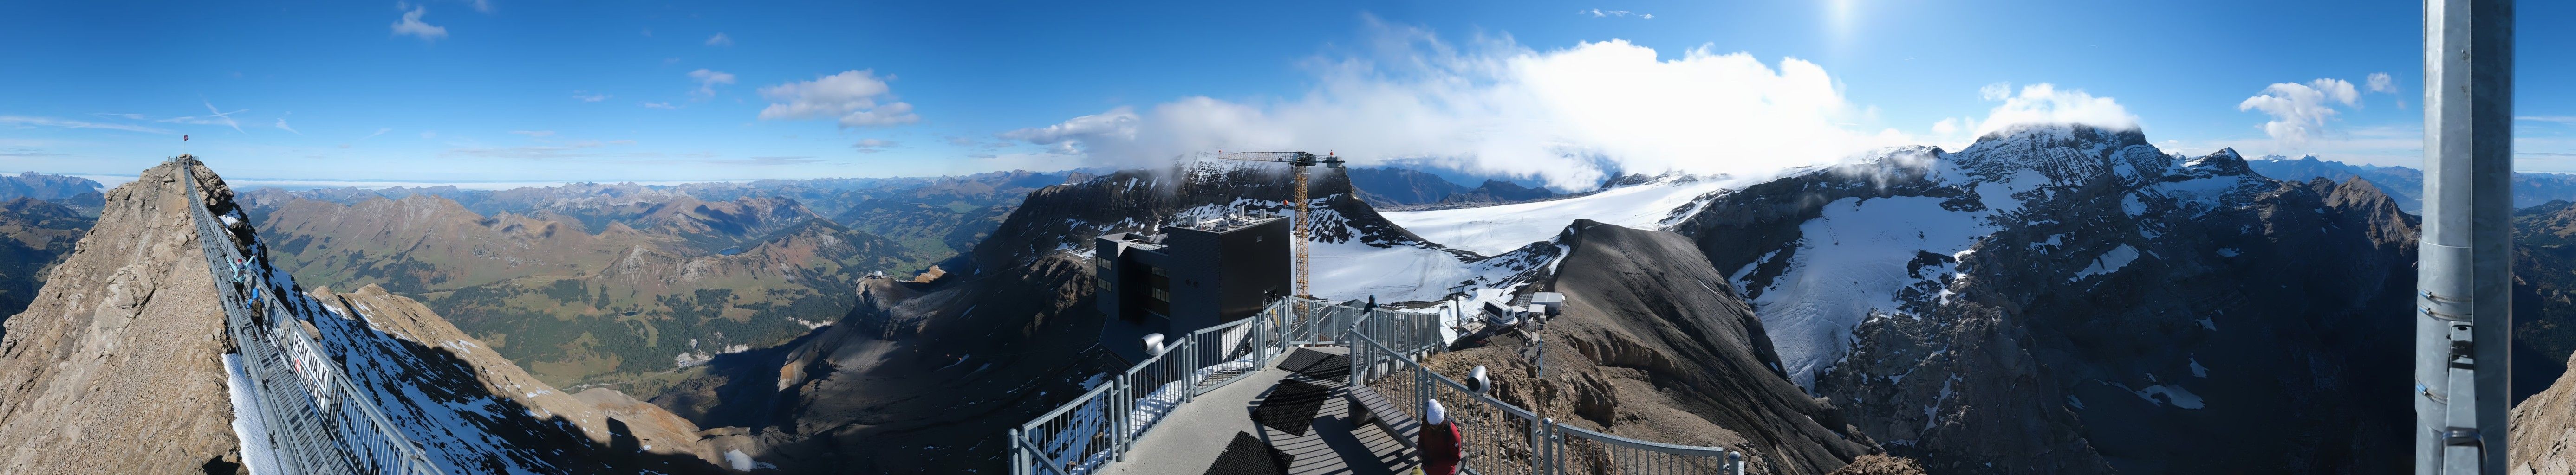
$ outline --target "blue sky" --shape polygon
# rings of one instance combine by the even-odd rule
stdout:
[[[0,170],[126,175],[183,150],[205,157],[229,177],[292,179],[530,182],[663,181],[951,174],[998,169],[1137,165],[1215,149],[1290,147],[1337,151],[1366,162],[1408,158],[1489,173],[1533,175],[1566,186],[1618,170],[1748,171],[1824,160],[1869,147],[1906,143],[1955,146],[2011,116],[2136,122],[2157,144],[2179,152],[2311,153],[2352,162],[2413,166],[2420,162],[2420,2],[1787,2],[1428,2],[1056,3],[546,2],[485,0],[410,2],[14,2],[0,6],[1,65]],[[2576,20],[2576,8],[2556,2],[2523,2],[2515,104],[2523,170],[2576,172],[2576,90],[2560,80],[2576,70],[2576,32],[2539,26]]]

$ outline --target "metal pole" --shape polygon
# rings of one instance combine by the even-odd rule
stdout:
[[[1010,441],[1010,449],[1012,453],[1011,474],[1016,475],[1026,475],[1025,453],[1022,448],[1022,443],[1019,430],[1015,428],[1007,430]]]
[[[2510,340],[2511,86],[2511,0],[2427,0],[2425,4],[2425,218],[2420,248],[2416,367],[2416,474],[2504,474]]]

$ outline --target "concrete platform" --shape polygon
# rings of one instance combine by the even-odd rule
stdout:
[[[1373,475],[1406,473],[1416,465],[1416,452],[1397,441],[1396,437],[1373,425],[1352,423],[1346,383],[1300,375],[1271,366],[1243,376],[1239,380],[1178,407],[1141,437],[1123,461],[1111,461],[1099,473],[1147,475],[1196,475],[1205,473],[1237,432],[1250,433],[1295,458],[1287,472],[1292,475]],[[1301,436],[1261,426],[1254,418],[1254,411],[1277,384],[1288,379],[1327,387],[1330,391],[1309,432]],[[1315,348],[1338,354],[1345,353],[1341,348]]]

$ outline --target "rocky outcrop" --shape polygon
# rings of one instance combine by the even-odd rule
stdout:
[[[1575,222],[1560,239],[1570,249],[1552,279],[1539,286],[1565,294],[1564,310],[1539,333],[1546,357],[1545,376],[1533,378],[1526,341],[1513,335],[1495,339],[1494,344],[1430,356],[1427,365],[1445,374],[1463,374],[1477,364],[1493,369],[1496,397],[1555,419],[1622,436],[1676,444],[1739,447],[1752,454],[1747,463],[1758,473],[1800,474],[1828,472],[1876,449],[1869,437],[1840,422],[1845,418],[1829,401],[1810,397],[1776,371],[1780,364],[1760,321],[1687,237],[1665,232],[1631,229],[1584,220]]]
[[[2544,390],[2520,402],[2509,412],[2508,469],[2514,475],[2563,475],[2576,474],[2576,372],[2562,376]]]
[[[218,298],[200,249],[177,166],[166,164],[143,171],[138,179],[108,192],[99,224],[80,240],[64,263],[56,267],[25,311],[5,321],[6,335],[0,337],[0,442],[0,473],[231,473],[240,461],[222,356],[227,344]],[[218,179],[199,184],[211,194],[227,193]],[[200,166],[200,176],[213,176]]]

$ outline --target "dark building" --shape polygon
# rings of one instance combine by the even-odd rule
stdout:
[[[1095,275],[1100,279],[1096,300],[1099,311],[1108,316],[1101,335],[1103,345],[1132,362],[1149,357],[1142,343],[1144,335],[1161,333],[1171,343],[1190,332],[1256,315],[1270,302],[1292,293],[1290,220],[1275,216],[1228,216],[1163,227],[1159,234],[1115,233],[1096,238]]]

